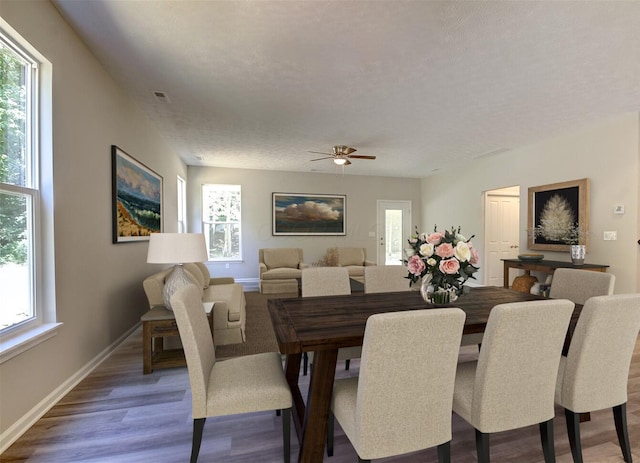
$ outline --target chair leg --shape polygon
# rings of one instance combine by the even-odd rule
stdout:
[[[286,463],[290,463],[290,456],[291,452],[290,448],[291,426],[291,408],[282,410],[283,436],[284,462]]]
[[[345,362],[345,370],[349,370],[350,366],[350,359],[346,359]]]
[[[308,356],[307,352],[303,352],[303,376],[306,376],[308,372]]]
[[[332,457],[334,450],[334,435],[335,417],[332,411],[330,409],[327,424],[327,456]]]
[[[476,429],[475,431],[476,437],[476,443],[478,463],[490,463],[489,440],[489,433],[483,433]]]
[[[545,463],[555,463],[554,433],[553,418],[549,420],[539,424],[540,433]]]
[[[626,414],[626,402],[613,408],[614,420],[619,442],[621,447],[624,459],[626,463],[632,463],[632,458],[628,433]]]
[[[196,463],[198,458],[204,427],[206,418],[201,418],[197,419],[194,419],[193,426],[192,450],[191,454],[190,463]]]
[[[572,412],[571,410],[565,409],[565,416],[569,441],[574,463],[583,463],[580,434],[580,414]]]
[[[451,440],[437,446],[437,451],[438,459],[438,463],[450,463],[451,459]]]
[[[358,462],[361,463],[370,463],[371,461],[372,460],[367,460],[361,459],[359,456],[358,458]]]

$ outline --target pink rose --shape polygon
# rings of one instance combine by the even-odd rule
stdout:
[[[435,254],[444,259],[452,257],[454,254],[454,250],[453,246],[449,243],[442,243],[442,244],[436,247]]]
[[[426,241],[431,244],[436,245],[440,244],[440,243],[443,237],[444,239],[444,234],[441,232],[435,232],[430,234],[426,237]]]
[[[479,258],[477,250],[470,244],[472,243],[467,243],[469,244],[469,248],[471,252],[471,257],[469,258],[469,262],[471,265],[475,265],[479,262]]]
[[[424,271],[426,267],[422,259],[419,256],[416,255],[409,257],[407,265],[409,272],[415,275],[421,275],[422,271]]]
[[[460,265],[457,259],[442,259],[439,265],[439,270],[443,273],[452,275],[457,273],[460,269]]]

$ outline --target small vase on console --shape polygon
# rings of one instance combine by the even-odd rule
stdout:
[[[573,265],[583,265],[585,260],[586,252],[586,245],[571,245],[570,253]]]

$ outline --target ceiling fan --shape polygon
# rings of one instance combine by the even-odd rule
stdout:
[[[362,159],[375,160],[377,156],[357,155],[351,154],[358,150],[344,145],[337,145],[332,147],[333,153],[327,153],[321,152],[309,151],[310,153],[327,155],[322,158],[313,159],[310,161],[315,161],[327,159],[333,159],[333,162],[338,165],[348,165],[352,163],[348,159]]]

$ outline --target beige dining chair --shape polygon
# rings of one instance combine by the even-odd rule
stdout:
[[[367,319],[362,349],[359,377],[335,380],[327,436],[327,454],[333,456],[334,417],[338,421],[358,455],[360,462],[389,457],[437,446],[439,463],[450,462],[451,420],[451,410],[456,367],[465,314],[460,308],[448,308],[375,314]]]
[[[572,301],[577,304],[583,305],[590,297],[597,296],[609,295],[613,294],[615,282],[615,275],[602,272],[574,269],[560,268],[555,270],[552,279],[549,297],[555,299],[567,299]]]
[[[490,463],[489,434],[539,424],[545,463],[555,462],[553,430],[555,384],[563,345],[575,303],[567,300],[541,300],[497,305],[490,312],[478,361],[458,363],[453,402],[453,411],[475,428],[478,463]]]
[[[632,461],[626,418],[627,386],[631,360],[640,327],[640,293],[593,297],[585,303],[573,334],[567,356],[561,358],[556,389],[555,402],[564,408],[571,451],[574,463],[582,463],[582,454],[580,438],[580,414],[612,407],[617,434],[624,459],[628,463]]]
[[[185,354],[192,394],[193,436],[190,463],[195,463],[198,458],[206,417],[212,417],[282,409],[284,459],[286,463],[290,462],[290,421],[292,402],[290,389],[285,378],[280,353],[272,352],[243,356],[217,362],[211,332],[202,306],[200,293],[195,285],[188,285],[175,292],[171,299],[172,305]]]
[[[310,267],[302,270],[301,289],[301,293],[302,297],[328,296],[332,295],[347,295],[351,294],[351,287],[347,268],[343,267]],[[338,360],[344,360],[346,371],[350,366],[350,359],[355,358],[360,358],[361,346],[339,349],[338,354]],[[313,356],[312,353],[303,352],[303,375],[306,375],[308,371],[308,365]]]
[[[406,291],[410,290],[407,267],[400,265],[382,265],[378,266],[368,266],[364,267],[364,293],[374,293],[391,292]]]

